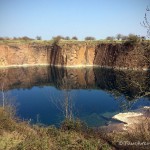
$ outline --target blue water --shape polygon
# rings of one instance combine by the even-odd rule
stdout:
[[[134,110],[144,106],[150,106],[150,100],[149,96],[145,97],[145,92],[149,91],[149,84],[148,80],[139,80],[144,78],[148,79],[147,73],[115,71],[106,69],[85,69],[74,69],[72,70],[43,67],[45,68],[20,68],[8,70],[7,71],[11,72],[11,75],[5,76],[5,83],[7,80],[7,87],[5,91],[15,98],[15,103],[17,110],[17,114],[21,119],[29,121],[32,123],[41,123],[47,125],[54,125],[59,126],[62,121],[67,117],[66,109],[67,107],[68,113],[72,118],[78,118],[86,122],[90,126],[99,126],[109,124],[112,120],[112,116],[120,112],[122,112]],[[142,92],[136,84],[130,87],[132,80],[136,81],[143,87]],[[1,76],[5,70],[0,71]],[[133,79],[129,80],[128,80],[129,76]],[[4,82],[4,78],[0,83]],[[20,76],[16,76],[17,73]]]

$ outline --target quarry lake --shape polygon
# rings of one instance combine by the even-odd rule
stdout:
[[[90,126],[100,126],[108,124],[115,121],[110,118],[116,114],[120,112],[125,112],[131,110],[135,110],[144,106],[150,106],[150,98],[149,94],[150,90],[150,79],[148,71],[115,70],[111,69],[97,68],[90,67],[84,68],[64,68],[50,67],[47,66],[43,67],[27,67],[0,69],[0,84],[1,88],[0,97],[4,94],[6,98],[5,103],[1,102],[1,104],[11,103],[10,102],[16,105],[17,114],[21,119],[30,121],[32,123],[36,123],[48,125],[54,125],[59,126],[61,122],[66,118],[78,118],[86,122]]]

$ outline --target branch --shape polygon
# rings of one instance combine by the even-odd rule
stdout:
[[[150,9],[147,5],[146,11],[148,11],[145,13],[144,20],[142,23],[140,23],[143,27],[147,29],[147,36],[150,37],[150,22],[148,21],[147,12],[149,12],[150,10]]]

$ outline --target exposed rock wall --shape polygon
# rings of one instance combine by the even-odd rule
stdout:
[[[50,60],[49,61],[50,57],[49,46],[42,46],[38,45],[34,46],[35,45],[29,45],[25,44],[23,45],[0,45],[0,67],[3,66],[8,66],[25,65],[43,64],[47,64]]]
[[[140,69],[138,70],[144,69],[148,69],[149,67],[149,63],[148,59],[149,59],[145,53],[147,52],[142,45],[135,45],[137,46],[130,45],[126,45],[128,46],[121,44],[101,44],[96,47],[95,54],[94,64],[106,67],[120,68],[129,69]]]
[[[43,64],[61,66],[92,66],[94,65],[104,67],[120,68],[131,69],[137,69],[141,70],[144,69],[148,69],[150,68],[149,57],[150,59],[150,54],[149,50],[144,50],[145,46],[147,49],[149,48],[144,45],[140,44],[141,45],[132,46],[128,45],[128,46],[122,44],[116,43],[107,43],[103,44],[101,43],[79,42],[74,43],[64,42],[60,42],[59,44],[51,45],[34,44],[14,45],[0,45],[0,67],[10,66],[17,65],[39,65]]]

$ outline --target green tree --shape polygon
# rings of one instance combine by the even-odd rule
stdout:
[[[113,36],[110,36],[106,37],[106,40],[113,41],[115,38]]]
[[[20,40],[25,40],[25,41],[29,40],[33,40],[34,39],[27,37],[29,36],[25,36],[17,38]]]
[[[75,35],[74,37],[73,35],[72,40],[78,40],[78,39]]]
[[[42,37],[40,36],[36,36],[37,41],[38,40],[42,40]]]
[[[133,34],[129,34],[127,38],[128,39],[126,39],[124,44],[127,45],[135,45],[142,40],[141,39],[141,38],[136,35]]]
[[[86,39],[84,40],[95,40],[95,37],[88,36],[84,38]]]
[[[56,40],[56,39],[59,40],[64,39],[64,37],[60,35],[54,37],[51,39]]]
[[[122,39],[123,41],[127,40],[128,36],[122,35]]]
[[[137,35],[131,34],[130,33],[127,39],[128,40],[134,42],[138,42],[140,39]]]
[[[116,37],[117,40],[121,40],[123,35],[121,34],[117,34]]]
[[[67,36],[63,39],[68,40],[70,40],[70,38],[71,37]]]

